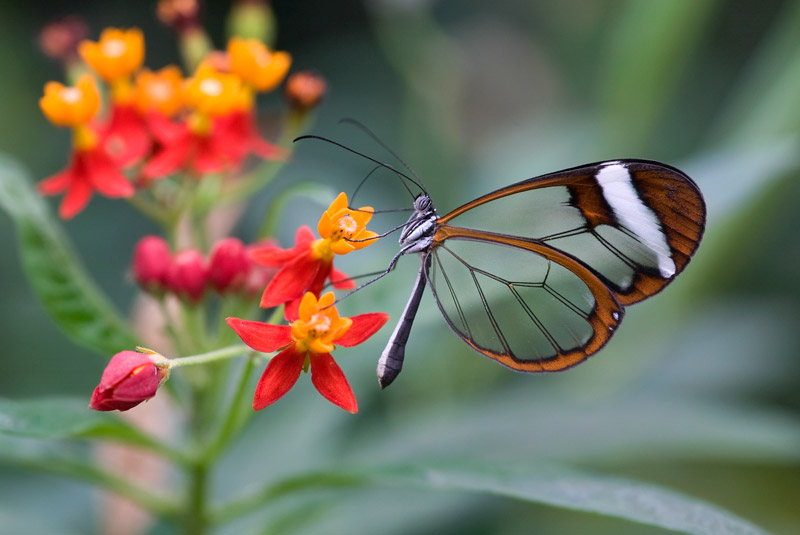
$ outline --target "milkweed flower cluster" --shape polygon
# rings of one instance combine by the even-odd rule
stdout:
[[[64,193],[59,214],[65,219],[73,217],[85,208],[94,192],[110,197],[132,198],[138,190],[150,191],[154,181],[178,174],[198,180],[212,173],[237,174],[250,154],[266,160],[286,160],[289,152],[262,138],[257,128],[256,94],[274,91],[287,76],[292,61],[290,53],[271,50],[259,40],[232,37],[224,51],[209,50],[205,58],[192,72],[185,74],[175,65],[155,71],[144,68],[145,38],[139,29],[106,28],[97,41],[83,40],[77,44],[77,53],[91,73],[81,76],[71,87],[54,81],[47,84],[39,107],[55,126],[70,127],[73,132],[73,148],[71,161],[67,169],[43,181],[38,188],[46,195]],[[102,107],[100,85],[105,86],[108,97],[105,114],[99,113]],[[72,57],[65,51],[59,50],[60,57]]]
[[[63,66],[64,80],[46,82],[38,105],[47,120],[72,135],[66,167],[35,185],[41,195],[57,197],[59,218],[48,218],[44,210],[24,224],[34,227],[22,244],[48,263],[26,263],[44,306],[75,343],[112,358],[98,367],[98,382],[88,398],[88,411],[134,411],[136,424],[154,416],[173,432],[167,438],[108,416],[84,414],[90,433],[77,433],[82,438],[120,442],[118,446],[157,453],[172,469],[161,472],[179,487],[161,495],[127,473],[130,463],[90,471],[83,459],[69,471],[116,492],[153,513],[165,527],[180,522],[183,533],[208,533],[223,521],[222,508],[209,511],[217,462],[257,412],[285,397],[306,371],[320,396],[350,414],[359,411],[356,396],[336,356],[351,353],[386,324],[389,315],[375,311],[341,312],[338,301],[357,284],[340,269],[341,258],[372,245],[380,236],[368,228],[374,213],[372,206],[351,206],[345,193],[339,194],[311,225],[294,229],[294,244],[284,248],[274,237],[276,226],[284,222],[285,200],[308,192],[308,183],[282,182],[284,189],[271,197],[265,187],[292,162],[291,140],[306,132],[328,89],[324,77],[313,69],[294,70],[292,54],[275,46],[275,20],[267,0],[234,0],[225,26],[229,37],[217,47],[203,25],[201,0],[158,0],[157,17],[175,33],[178,55],[175,64],[153,66],[145,33],[129,26],[94,29],[78,16],[65,17],[42,27],[38,42],[43,53]],[[146,229],[131,243],[127,275],[119,275],[135,292],[129,320],[91,279],[66,242],[71,234],[58,229],[85,211],[95,195],[118,199],[148,220]],[[113,221],[114,226],[130,220],[127,216]]]
[[[94,194],[123,199],[162,227],[164,234],[143,236],[133,248],[130,275],[143,293],[156,301],[170,351],[183,356],[171,358],[148,352],[121,351],[111,359],[89,404],[95,410],[127,410],[153,397],[174,367],[199,364],[249,353],[249,359],[262,352],[269,360],[256,389],[252,405],[258,411],[282,397],[295,383],[302,371],[310,371],[313,384],[326,399],[349,412],[357,412],[354,393],[331,353],[336,346],[350,347],[364,342],[389,319],[380,312],[341,317],[328,286],[338,291],[355,289],[355,282],[334,266],[334,259],[373,244],[379,235],[366,228],[374,212],[371,207],[350,208],[346,194],[340,193],[322,214],[314,231],[306,225],[297,229],[294,246],[283,249],[265,232],[249,243],[214,230],[216,207],[241,201],[268,183],[270,177],[289,160],[288,140],[300,131],[328,89],[324,78],[312,70],[291,73],[292,55],[265,45],[272,21],[268,4],[251,0],[234,4],[231,20],[235,31],[223,48],[215,50],[200,21],[200,3],[160,0],[157,16],[177,33],[185,66],[169,65],[156,70],[146,67],[146,37],[138,28],[105,28],[94,41],[86,22],[72,16],[45,26],[39,44],[47,55],[61,62],[71,83],[47,82],[39,104],[46,118],[55,125],[71,129],[73,149],[66,169],[39,182],[38,190],[45,195],[63,195],[58,212],[66,221],[83,211]],[[263,121],[257,106],[258,96],[281,88],[288,111],[277,115],[281,143],[268,142],[260,132]],[[222,380],[188,369],[189,390],[200,400],[209,384]],[[272,323],[251,319],[260,308],[272,312]],[[227,346],[238,336],[246,345]]]

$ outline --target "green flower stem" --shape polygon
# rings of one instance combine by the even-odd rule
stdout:
[[[208,464],[212,463],[216,459],[238,430],[241,428],[242,416],[243,399],[247,390],[247,386],[254,367],[254,359],[252,355],[248,355],[246,359],[245,365],[240,374],[239,380],[227,410],[225,418],[211,442],[207,447],[203,456]]]
[[[208,474],[208,465],[202,461],[195,464],[190,471],[189,476],[189,492],[183,519],[183,526],[185,535],[200,535],[205,533],[208,525],[208,514],[206,506],[207,496]]]
[[[165,228],[169,227],[169,216],[165,211],[148,199],[138,191],[137,193],[127,199],[129,203],[146,216]]]
[[[211,349],[208,338],[206,318],[206,309],[204,301],[192,304],[181,301],[181,305],[183,316],[183,323],[184,331],[189,342],[189,348],[194,351],[204,352]]]
[[[160,311],[164,319],[165,324],[164,328],[172,343],[176,351],[180,354],[184,354],[186,351],[185,343],[181,338],[180,334],[176,328],[174,321],[167,307],[165,298],[160,296],[157,300]]]
[[[247,353],[251,351],[249,347],[243,344],[237,344],[201,354],[171,359],[169,361],[171,369],[183,366],[188,366],[218,361]]]

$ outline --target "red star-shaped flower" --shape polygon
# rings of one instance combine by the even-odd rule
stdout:
[[[261,302],[261,307],[268,308],[287,303],[286,319],[295,316],[299,300],[307,291],[319,296],[326,281],[330,280],[336,289],[350,289],[355,287],[354,282],[343,273],[333,268],[334,255],[342,255],[367,246],[375,241],[377,234],[364,228],[372,216],[372,207],[349,209],[346,194],[341,193],[323,214],[318,225],[319,239],[315,239],[311,230],[305,226],[298,229],[293,248],[264,247],[251,252],[251,258],[261,265],[281,268],[265,289]]]
[[[254,410],[260,410],[276,401],[289,391],[296,382],[301,372],[311,370],[312,382],[321,395],[334,404],[351,413],[357,413],[357,401],[341,369],[330,354],[335,345],[350,347],[362,343],[383,326],[390,316],[382,313],[368,313],[349,318],[340,317],[334,305],[334,294],[330,291],[317,300],[315,295],[308,291],[303,297],[298,310],[298,317],[289,325],[275,325],[229,317],[226,322],[248,346],[258,351],[268,353],[281,350],[279,354],[271,359],[256,388],[253,404]]]

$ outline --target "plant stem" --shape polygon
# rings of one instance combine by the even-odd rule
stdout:
[[[128,198],[128,202],[146,216],[165,228],[169,226],[169,220],[167,214],[158,206],[143,196],[139,193],[136,194]]]
[[[184,531],[185,535],[201,535],[205,533],[208,523],[206,507],[206,500],[208,477],[208,466],[204,460],[199,460],[192,468],[189,473],[189,492],[187,498],[187,506],[183,521]]]
[[[250,348],[242,344],[236,344],[208,352],[195,355],[172,359],[170,359],[170,368],[174,368],[184,366],[201,364],[226,359],[249,352]]]
[[[215,438],[209,444],[203,457],[210,463],[217,458],[238,428],[241,421],[241,406],[248,382],[254,366],[254,360],[252,355],[248,355],[234,394],[231,399],[225,419],[220,426]]]

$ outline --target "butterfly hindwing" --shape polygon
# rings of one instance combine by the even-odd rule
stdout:
[[[451,328],[474,349],[516,370],[533,372],[559,370],[575,365],[601,348],[613,333],[622,318],[623,308],[602,281],[573,257],[539,243],[514,237],[490,234],[443,225],[437,233],[437,243],[426,258],[428,278],[441,311]]]

